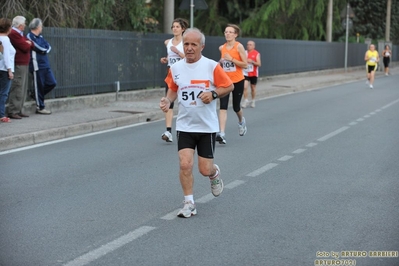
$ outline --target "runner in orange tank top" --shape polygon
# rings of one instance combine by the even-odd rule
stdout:
[[[232,93],[232,98],[233,108],[238,118],[239,135],[244,136],[247,131],[245,120],[240,104],[244,88],[244,81],[243,68],[247,68],[247,57],[243,45],[235,40],[240,32],[240,28],[236,25],[232,24],[228,24],[224,32],[226,40],[225,44],[220,46],[219,49],[221,53],[221,57],[220,62],[224,70],[234,84],[234,89]],[[225,129],[227,118],[227,112],[229,100],[229,93],[228,95],[220,99],[219,123],[220,127],[220,131],[215,140],[222,144],[226,144]]]

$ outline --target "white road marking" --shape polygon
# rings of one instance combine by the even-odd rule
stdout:
[[[306,151],[306,149],[298,149],[294,151],[291,153],[298,154],[302,153]]]
[[[341,133],[346,130],[350,128],[346,126],[344,127],[343,127],[339,129],[324,136],[318,139],[318,141],[325,141],[332,137],[334,137],[334,136],[339,134],[340,133]]]
[[[104,245],[99,248],[89,252],[71,261],[63,266],[81,266],[86,265],[90,263],[123,246],[144,235],[153,230],[157,228],[153,227],[147,226],[143,226],[139,228],[110,242]]]
[[[317,145],[317,143],[312,142],[308,144],[307,143],[306,147],[313,147]]]
[[[177,209],[169,213],[164,216],[161,217],[161,219],[166,220],[172,220],[176,218],[177,217],[177,213],[178,213],[180,209]]]
[[[398,101],[399,103],[399,99],[396,100],[382,107],[382,109],[385,109],[397,103]]]
[[[245,183],[247,181],[239,180],[235,180],[224,186],[224,188],[232,189],[236,187]]]
[[[214,195],[210,193],[208,194],[207,194],[204,196],[194,201],[197,203],[206,203],[214,199],[216,197],[212,196]]]
[[[250,177],[254,177],[259,175],[279,165],[275,163],[270,163],[266,165],[246,175],[246,176]],[[350,128],[347,126],[345,126],[324,136],[318,139],[319,142],[325,141],[345,131]],[[210,193],[195,201],[201,203],[206,203],[214,198],[212,194]],[[162,219],[169,220],[175,219],[178,210],[176,210],[160,218]],[[233,188],[244,183],[244,181],[236,180],[225,186],[227,188]],[[294,157],[292,156],[286,155],[278,159],[278,161],[287,161]],[[366,115],[363,117],[367,118],[383,110],[377,108],[375,111],[370,113],[370,115]],[[364,118],[360,118],[355,121],[349,123],[350,126],[356,125],[359,121],[364,121]],[[298,149],[292,152],[295,154],[299,154],[307,150],[305,149]],[[306,147],[314,147],[319,143],[312,142],[308,144],[307,143]],[[399,102],[399,99],[383,107],[383,109],[387,108],[395,103]],[[276,97],[280,97],[280,95]]]
[[[155,229],[157,227],[143,226],[108,243],[73,260],[63,265],[66,266],[84,266],[96,260],[146,234]],[[90,133],[83,135],[44,143],[2,152],[0,152],[0,155],[7,154],[13,152],[20,151],[62,142],[74,139],[77,139],[122,129],[140,125],[145,123],[141,123],[133,125],[111,129],[103,131]],[[279,165],[275,163],[269,163],[262,167],[246,175],[246,176],[253,177],[257,176]],[[318,139],[318,141],[325,141],[347,130],[349,127],[345,126]],[[245,181],[239,180],[235,180],[224,187],[232,189],[245,183]],[[215,198],[211,193],[210,193],[195,201],[201,203],[205,203]],[[169,220],[175,219],[178,210],[175,210],[160,218],[162,219]],[[277,159],[280,161],[287,161],[293,157],[287,155]],[[307,150],[305,149],[297,149],[291,153],[299,154]],[[385,109],[398,102],[399,102],[399,99],[381,108]],[[317,145],[317,143],[308,143],[306,147],[312,147]],[[367,118],[376,113],[373,112],[368,115],[363,116]],[[352,122],[348,125],[356,125],[356,122]],[[364,119],[360,118],[355,121],[363,121]],[[379,112],[382,110],[378,109],[374,112]]]
[[[280,161],[287,161],[292,158],[294,157],[292,156],[286,155],[278,159]]]
[[[50,145],[64,142],[77,139],[93,136],[106,133],[125,129],[151,123],[158,122],[158,121],[153,120],[155,121],[143,122],[139,123],[130,125],[113,128],[101,131],[100,131],[89,133],[82,135],[65,138],[42,143],[36,144],[29,146],[13,149],[1,152],[0,151],[0,155],[2,155],[17,152],[36,148]]]
[[[275,163],[270,163],[266,165],[246,175],[247,176],[251,177],[255,177],[275,167],[279,165]]]

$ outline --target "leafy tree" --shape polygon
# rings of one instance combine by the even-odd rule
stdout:
[[[112,13],[110,12],[115,4],[115,0],[90,0],[90,8],[89,23],[89,27],[94,28],[107,28],[112,27],[113,23],[114,24],[113,20]]]
[[[266,1],[264,0],[248,0],[244,1],[236,0],[227,1],[215,0],[206,0],[207,6],[208,4],[208,9],[204,10],[195,10],[194,26],[200,29],[207,35],[216,36],[222,36],[226,25],[230,23],[240,25],[245,17],[246,18],[252,14],[252,9],[257,5]],[[176,9],[176,16],[181,17],[189,18],[190,14],[189,10],[182,10]],[[183,0],[177,0],[177,6],[178,7]]]
[[[325,36],[325,30],[327,7],[327,1],[311,0],[270,0],[260,6],[255,8],[250,16],[243,21],[242,26],[245,35],[266,38],[288,39],[311,40],[322,40]]]
[[[327,0],[228,0],[205,0],[208,5],[208,10],[196,10],[194,24],[207,35],[216,36],[222,36],[225,27],[229,22],[239,25],[242,30],[242,36],[248,36],[262,38],[293,39],[300,40],[324,40],[327,16]],[[41,17],[45,26],[53,27],[86,28],[135,31],[140,32],[161,32],[163,28],[163,10],[164,0],[152,0],[152,6],[147,6],[145,0],[3,0],[4,4],[0,5],[0,13],[5,17],[12,18],[17,15],[23,15],[29,20],[35,17]],[[350,38],[359,33],[363,37],[369,37],[373,39],[384,39],[385,35],[386,1],[364,0],[349,0],[356,16],[353,22],[353,28],[350,32]],[[333,0],[333,40],[341,40],[345,35],[345,29],[342,28],[340,14],[341,10],[346,7],[346,0]],[[392,0],[391,21],[391,41],[399,43],[399,0]],[[182,17],[189,19],[191,11],[178,9],[183,0],[175,0],[175,17]]]
[[[243,31],[242,35],[264,38],[297,39],[310,40],[321,40],[325,38],[325,32],[327,12],[327,5],[326,1],[310,0],[256,0],[242,1],[234,0],[230,1],[210,0],[206,0],[210,9],[204,10],[196,11],[195,21],[195,25],[203,30],[206,35],[223,35],[224,28],[227,23],[234,23],[240,25]],[[344,3],[346,0],[335,0],[334,7],[335,19],[334,23],[340,27],[339,8],[337,7],[339,3]],[[189,16],[188,11],[184,15]]]
[[[144,0],[51,0],[5,0],[5,4],[0,7],[1,14],[6,17],[12,18],[18,15],[23,15],[29,20],[35,17],[40,17],[43,21],[44,25],[50,27],[90,28],[99,29],[124,30],[145,31],[155,23],[149,13],[149,9],[146,5]]]
[[[370,38],[374,40],[385,39],[385,34],[387,7],[387,0],[382,1],[360,0],[349,0],[350,4],[356,16],[353,21],[353,33],[360,33],[360,35]],[[392,0],[391,19],[391,39],[397,41],[399,38],[399,0]]]
[[[5,17],[12,18],[18,15],[22,15],[29,20],[33,19],[35,17],[40,17],[46,26],[55,27],[69,27],[74,28],[81,27],[85,27],[85,21],[88,10],[88,1],[76,0],[5,0],[4,4],[0,5],[0,13]]]

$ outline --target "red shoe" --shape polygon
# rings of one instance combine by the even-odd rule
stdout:
[[[1,119],[0,117],[0,121],[4,123],[10,123],[11,121],[11,119],[7,117],[2,117]]]

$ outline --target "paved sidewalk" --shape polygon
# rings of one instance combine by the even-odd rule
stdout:
[[[50,100],[46,100],[46,108],[52,111],[52,115],[43,115],[35,114],[35,107],[33,102],[27,102],[24,109],[31,117],[18,120],[14,120],[10,123],[0,123],[0,152],[12,149],[45,142],[94,132],[143,122],[164,119],[164,114],[159,108],[159,100],[164,94],[164,88],[138,91],[115,93]],[[363,66],[355,68],[349,68],[347,72],[342,69],[320,71],[274,76],[259,79],[257,87],[257,99],[278,95],[313,89],[365,79],[365,71]],[[394,68],[392,63],[391,74],[399,74],[399,69]],[[378,78],[383,76],[383,72],[377,71],[376,76],[378,85]]]

